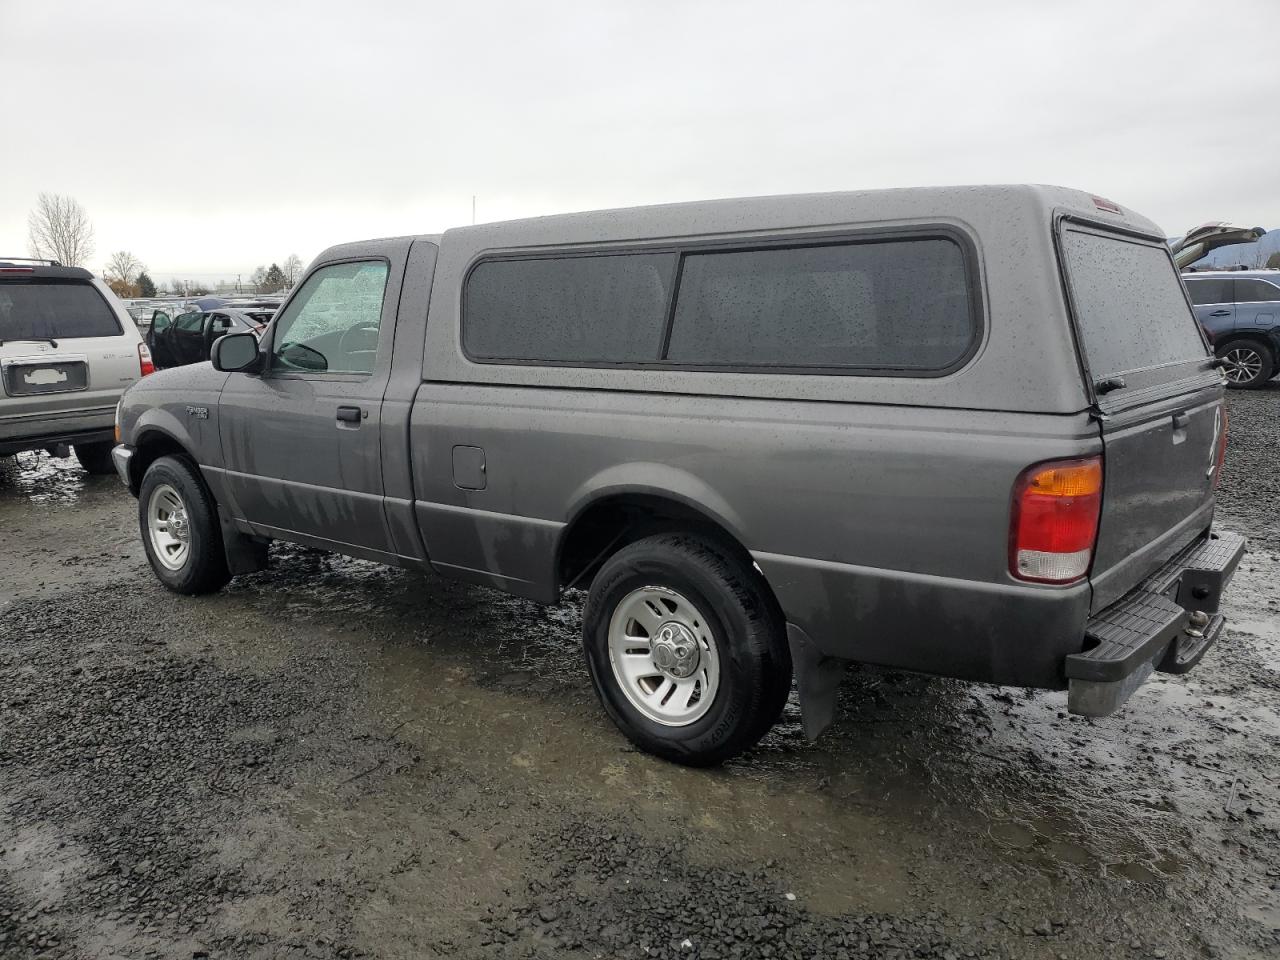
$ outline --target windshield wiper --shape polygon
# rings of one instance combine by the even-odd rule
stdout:
[[[10,343],[21,342],[46,342],[56,349],[58,345],[57,341],[51,337],[33,337],[31,338],[20,338],[0,339],[0,346]]]
[[[1095,381],[1095,392],[1099,395],[1105,394],[1117,389],[1122,389],[1126,387],[1127,383],[1124,378],[1118,377],[1111,377]]]

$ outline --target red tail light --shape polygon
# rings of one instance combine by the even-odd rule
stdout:
[[[144,343],[138,343],[138,352],[140,367],[140,376],[144,377],[155,372],[155,367],[148,346]]]
[[[1010,535],[1009,571],[1016,579],[1046,583],[1069,583],[1085,577],[1091,564],[1097,536],[1102,494],[1103,467],[1101,457],[1096,457],[1048,462],[1034,465],[1021,473],[1014,486]]]

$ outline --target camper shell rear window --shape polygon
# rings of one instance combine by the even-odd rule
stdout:
[[[1159,367],[1174,367],[1184,362],[1204,360],[1209,353],[1167,246],[1161,242],[1067,224],[1061,230],[1060,241],[1078,335],[1088,372],[1095,382],[1124,373]]]

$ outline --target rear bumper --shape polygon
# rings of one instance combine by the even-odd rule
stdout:
[[[114,424],[104,429],[91,429],[72,432],[60,432],[46,433],[15,439],[0,440],[0,455],[5,455],[32,450],[38,450],[55,447],[60,444],[71,445],[114,441]]]
[[[47,412],[14,416],[0,416],[0,454],[6,454],[41,449],[63,443],[110,441],[114,439],[115,406],[107,406],[60,412]]]
[[[1245,551],[1247,540],[1237,535],[1224,533],[1205,536],[1186,548],[1130,593],[1089,619],[1085,629],[1089,649],[1066,657],[1064,669],[1069,684],[1068,709],[1073,713],[1098,717],[1115,712],[1154,671],[1183,673],[1195,666],[1220,635],[1226,620],[1218,611],[1223,593]]]

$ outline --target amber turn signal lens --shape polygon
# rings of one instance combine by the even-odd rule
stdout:
[[[1060,463],[1051,465],[1033,473],[1029,479],[1028,490],[1037,494],[1049,496],[1068,497],[1085,496],[1098,493],[1102,490],[1102,468],[1101,461],[1095,458],[1085,461]]]

